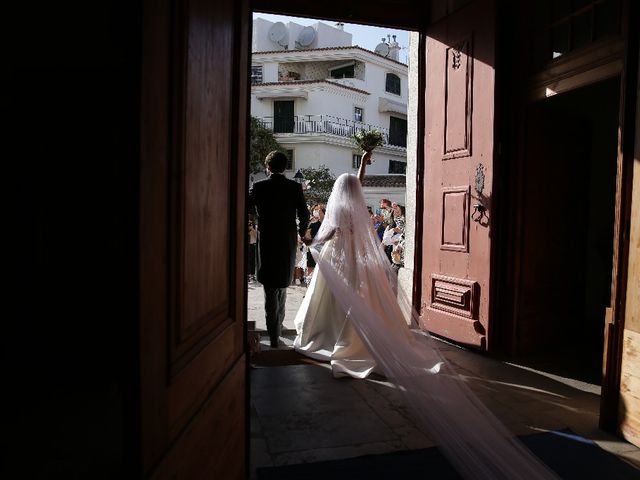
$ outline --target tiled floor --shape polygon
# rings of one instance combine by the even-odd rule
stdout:
[[[418,428],[398,391],[384,379],[334,379],[327,365],[310,364],[255,368],[251,372],[251,474],[254,479],[256,467],[312,462],[433,446],[428,436]],[[601,447],[636,465],[640,470],[640,449],[598,429],[599,394],[592,392],[598,388],[567,380],[563,381],[442,343],[443,354],[465,378],[471,387],[500,420],[518,435],[569,427],[576,433],[597,442]]]
[[[254,479],[256,467],[319,461],[433,446],[428,436],[420,431],[399,394],[391,384],[380,379],[334,379],[327,365],[311,363],[251,369],[251,474]],[[503,423],[519,435],[568,427],[579,435],[594,440],[603,448],[640,467],[640,449],[598,429],[600,390],[597,385],[502,362],[442,342],[440,347],[445,357],[466,379],[473,390]],[[248,320],[254,320],[259,331],[265,329],[262,286],[256,282],[248,284]],[[293,286],[288,289],[284,327],[291,332],[295,315],[306,291],[305,287]],[[262,349],[268,351],[268,342],[263,338]],[[284,340],[290,349],[293,337]]]

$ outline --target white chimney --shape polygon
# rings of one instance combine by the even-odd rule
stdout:
[[[396,35],[391,36],[394,40],[390,41],[389,48],[390,52],[389,53],[389,58],[393,59],[394,60],[399,61],[399,55],[401,48],[399,44],[396,40]]]

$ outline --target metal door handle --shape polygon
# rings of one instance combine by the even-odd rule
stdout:
[[[478,203],[473,205],[474,209],[471,215],[471,219],[476,222],[480,222],[485,215],[486,210],[487,210],[485,206],[480,203]]]

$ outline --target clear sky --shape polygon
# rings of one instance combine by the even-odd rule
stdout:
[[[382,36],[386,39],[388,34],[392,35],[396,35],[396,39],[402,49],[399,58],[401,62],[407,63],[408,55],[408,31],[355,24],[345,23],[344,28],[345,31],[352,34],[352,43],[371,51],[381,42]],[[302,18],[268,14],[264,13],[254,13],[253,18],[259,17],[274,22],[281,22],[286,23],[290,21],[304,26],[311,25],[319,21],[333,26],[336,22],[307,18]]]

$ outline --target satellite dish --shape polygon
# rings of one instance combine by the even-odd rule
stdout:
[[[268,34],[271,41],[278,44],[282,46],[288,46],[288,38],[287,40],[288,33],[287,29],[284,23],[280,22],[275,22],[270,28]]]
[[[312,43],[315,38],[316,33],[314,28],[310,26],[305,26],[300,32],[298,36],[297,42],[300,46],[304,47],[308,47]]]
[[[385,57],[389,54],[390,50],[389,46],[387,43],[381,42],[376,46],[374,51],[375,53]]]

